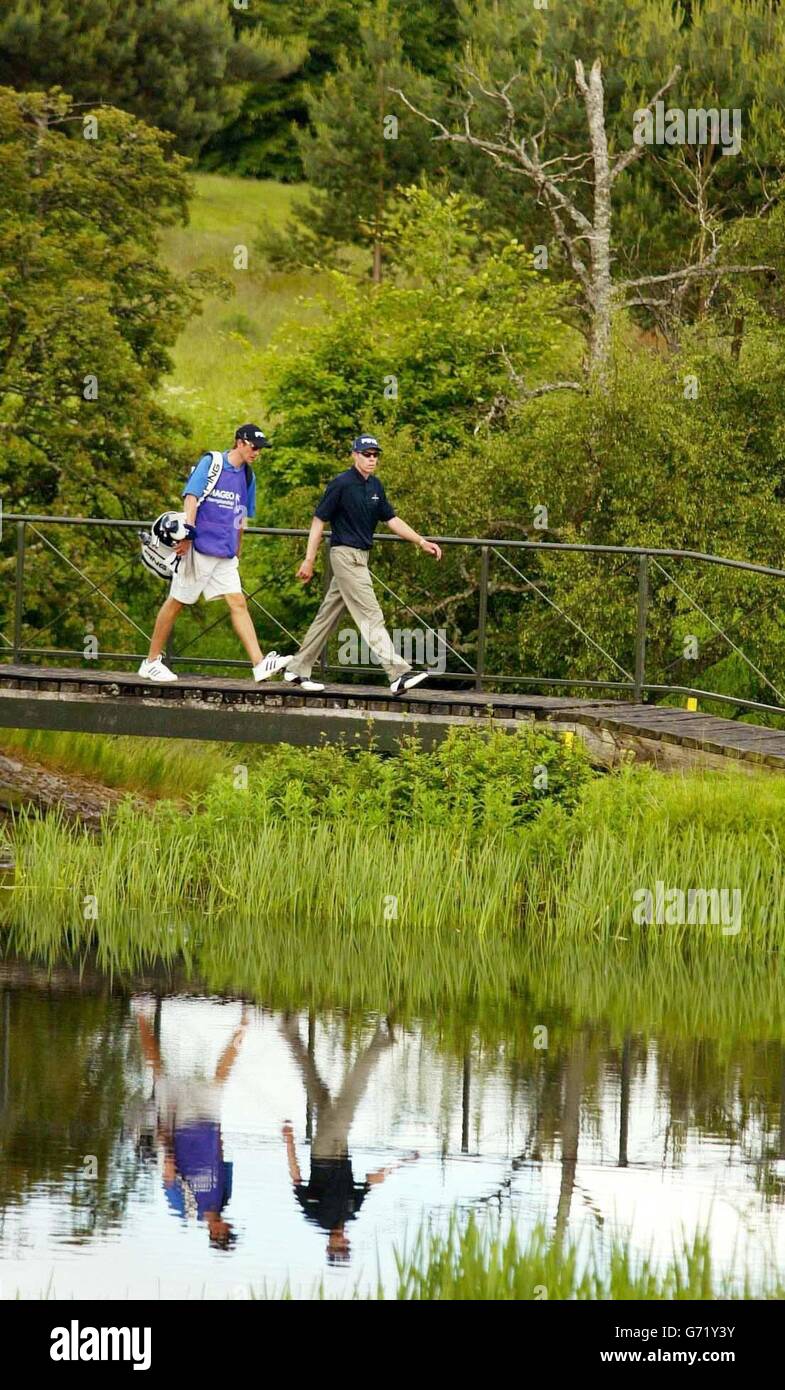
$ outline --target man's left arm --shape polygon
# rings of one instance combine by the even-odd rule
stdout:
[[[395,515],[387,519],[387,524],[390,530],[395,534],[415,545],[426,553],[432,555],[439,561],[442,556],[442,551],[438,544],[423,537],[399,517]]]

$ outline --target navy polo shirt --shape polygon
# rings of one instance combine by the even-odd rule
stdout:
[[[384,488],[375,474],[365,479],[352,465],[328,484],[314,513],[318,518],[331,524],[331,546],[349,546],[369,551],[373,543],[373,534],[378,521],[388,521],[397,515],[386,496]]]

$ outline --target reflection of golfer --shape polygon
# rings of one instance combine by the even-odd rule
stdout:
[[[363,1183],[355,1182],[348,1147],[349,1132],[370,1076],[380,1056],[394,1041],[391,1028],[386,1031],[379,1025],[370,1043],[349,1069],[337,1096],[333,1099],[321,1078],[311,1055],[303,1045],[295,1019],[285,1015],[280,1027],[304,1080],[309,1103],[316,1111],[316,1128],[311,1147],[310,1177],[307,1183],[303,1182],[295,1147],[291,1123],[287,1121],[283,1128],[289,1171],[296,1197],[307,1219],[328,1232],[327,1257],[329,1263],[343,1263],[349,1260],[350,1244],[344,1228],[347,1220],[354,1219],[372,1186],[381,1184],[401,1163],[397,1162],[367,1174]]]
[[[211,1246],[226,1250],[236,1239],[229,1222],[223,1219],[222,1212],[232,1194],[232,1164],[224,1160],[220,1121],[221,1091],[231,1071],[247,1026],[246,1010],[242,1015],[241,1022],[220,1057],[212,1080],[167,1077],[164,1069],[159,1044],[149,1020],[144,1013],[137,1010],[139,1033],[145,1059],[152,1067],[154,1078],[153,1100],[156,1108],[155,1140],[163,1148],[163,1183],[170,1208],[184,1219],[192,1215],[207,1225]]]
[[[367,562],[376,526],[381,519],[396,534],[440,561],[442,551],[436,543],[426,540],[399,518],[388,500],[382,485],[374,476],[380,452],[378,441],[371,435],[360,435],[352,445],[352,466],[329,482],[312,520],[305,558],[297,573],[302,582],[309,583],[326,522],[331,522],[330,563],[333,579],[298,652],[289,660],[284,679],[312,692],[325,688],[310,678],[313,665],[346,609],[357,625],[361,635],[388,675],[392,694],[400,694],[428,678],[428,670],[417,670],[395,653],[373,585]]]

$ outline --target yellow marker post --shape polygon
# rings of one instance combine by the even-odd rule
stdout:
[[[688,711],[697,711],[698,702],[696,697],[687,697],[686,707]]]
[[[566,747],[571,747],[573,743],[574,739],[574,731],[565,731],[563,736]]]

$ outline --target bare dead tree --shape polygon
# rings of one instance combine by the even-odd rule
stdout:
[[[617,309],[647,306],[660,324],[679,307],[685,288],[704,278],[715,284],[721,277],[772,271],[767,265],[724,265],[719,262],[721,243],[705,202],[705,177],[695,191],[702,232],[698,259],[686,267],[661,274],[613,280],[613,192],[616,181],[645,154],[645,145],[636,142],[614,157],[608,148],[601,60],[597,58],[587,78],[582,61],[575,63],[575,81],[585,109],[589,149],[581,154],[542,159],[541,144],[548,125],[529,137],[517,134],[518,116],[511,94],[519,72],[499,87],[486,86],[474,69],[463,70],[480,93],[499,108],[502,123],[494,139],[475,134],[471,121],[475,100],[470,91],[460,130],[450,130],[442,121],[416,108],[400,89],[393,89],[407,107],[437,130],[434,140],[469,146],[485,153],[498,167],[523,177],[533,186],[538,202],[547,210],[555,234],[575,278],[586,325],[587,346],[586,377],[604,380],[610,352],[613,317]],[[558,389],[586,390],[586,382],[558,381],[528,390],[507,364],[518,399]],[[584,213],[577,200],[576,187],[588,165],[593,168],[591,214]],[[674,84],[681,69],[677,66],[644,109],[649,113]],[[497,419],[510,402],[499,396],[492,405],[490,415]]]

